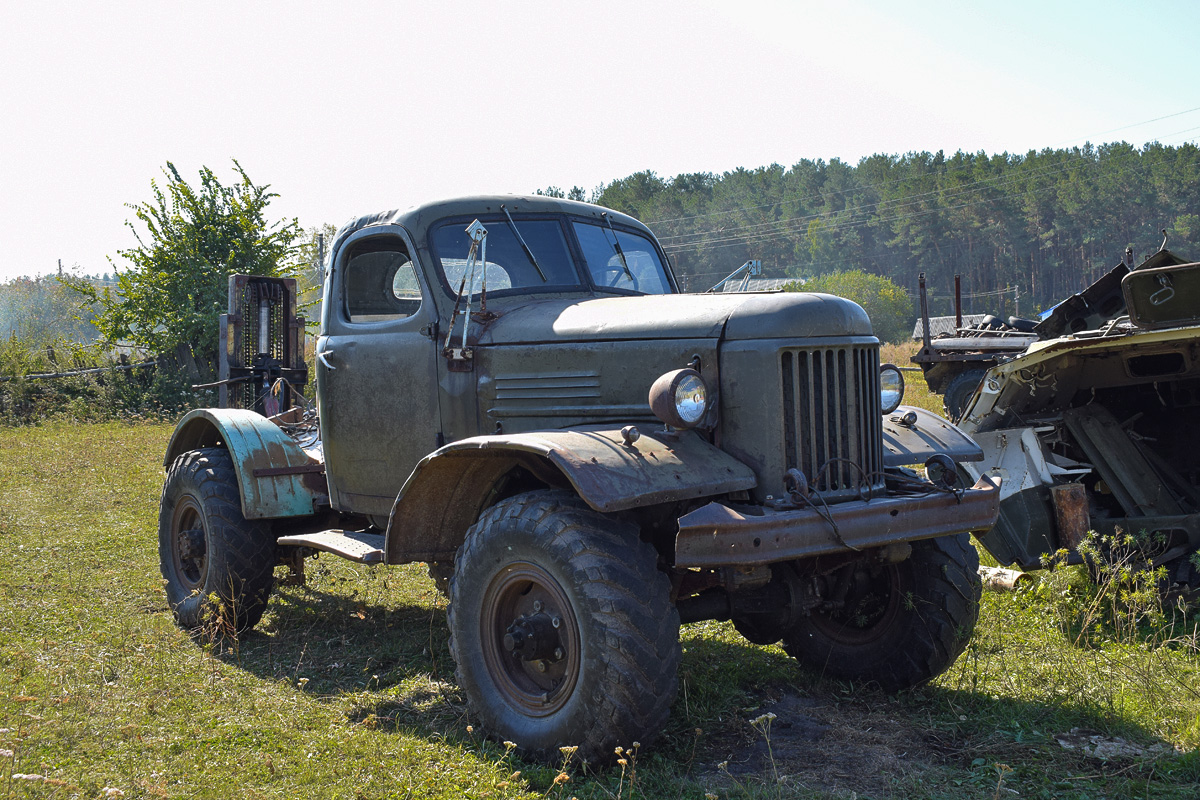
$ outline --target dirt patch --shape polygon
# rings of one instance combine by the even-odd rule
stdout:
[[[803,697],[788,692],[752,713],[739,734],[709,750],[710,758],[718,756],[709,773],[714,786],[726,786],[732,783],[780,782],[787,785],[849,797],[855,795],[888,796],[919,779],[922,773],[961,754],[961,744],[945,739],[945,733],[921,728],[908,719],[904,709],[881,694],[876,698],[849,698],[826,691]]]

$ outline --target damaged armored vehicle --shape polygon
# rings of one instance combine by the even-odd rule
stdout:
[[[260,621],[281,564],[302,581],[305,560],[321,552],[373,565],[423,562],[448,598],[450,647],[473,724],[538,756],[572,744],[591,760],[610,759],[615,745],[650,741],[665,722],[677,690],[681,624],[728,619],[752,643],[775,643],[820,673],[895,689],[920,684],[945,671],[963,650],[976,622],[980,584],[969,534],[994,523],[999,489],[991,478],[960,486],[957,464],[983,455],[971,440],[936,415],[902,405],[902,374],[881,361],[869,318],[857,304],[827,295],[795,293],[683,294],[654,234],[633,218],[589,204],[547,198],[476,197],[362,217],[340,229],[328,259],[316,359],[316,409],[272,409],[278,392],[300,380],[295,324],[269,310],[282,294],[243,276],[231,278],[231,298],[243,298],[226,318],[222,391],[233,407],[196,410],[183,417],[167,449],[159,549],[170,605],[180,626],[245,632]]]
[[[1090,530],[1113,541],[1135,537],[1138,563],[1167,569],[1168,582],[1189,592],[1200,589],[1200,425],[1195,424],[1200,410],[1200,266],[1164,249],[1131,270],[1129,257],[1091,287],[1057,306],[1035,329],[1040,339],[989,369],[966,404],[959,424],[985,451],[984,461],[961,465],[970,476],[991,475],[1002,479],[1000,517],[996,526],[978,539],[1001,562],[1035,570],[1044,555],[1067,549],[1071,564],[1084,561],[1077,549]]]

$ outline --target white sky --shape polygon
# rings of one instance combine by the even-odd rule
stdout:
[[[403,2],[339,4],[307,2],[69,3],[0,1],[0,253],[0,279],[54,271],[58,262],[91,274],[112,270],[106,258],[136,243],[125,225],[168,159],[193,183],[202,164],[232,182],[231,158],[282,196],[270,206],[274,218],[295,216],[307,227],[441,197],[470,193],[529,193],[549,185],[593,187],[647,168],[663,176],[780,163],[926,150],[1010,152],[1115,140],[1176,144],[1200,135],[1200,69],[1189,55],[1200,21],[1200,4],[1192,2],[897,2],[886,0],[691,2]]]

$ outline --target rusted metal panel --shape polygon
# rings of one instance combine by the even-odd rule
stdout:
[[[1050,486],[1050,495],[1053,502],[1059,545],[1072,550],[1077,549],[1091,527],[1086,487],[1080,482]]]
[[[1192,325],[1200,321],[1196,311],[1200,308],[1200,262],[1151,269],[1139,269],[1124,276],[1121,283],[1122,291],[1132,323],[1140,327],[1155,329]]]
[[[451,559],[464,532],[476,520],[495,483],[514,467],[522,466],[549,485],[571,486],[596,511],[607,512],[749,489],[756,485],[753,471],[691,431],[644,431],[633,445],[625,445],[620,429],[555,430],[467,439],[445,446],[422,461],[406,482],[392,510],[388,526],[387,563]]]
[[[535,473],[540,462],[546,470],[555,471],[548,464],[531,454],[500,450],[478,450],[474,451],[453,451],[425,459],[405,484],[391,511],[387,530],[385,550],[387,563],[394,564],[418,561],[451,561],[466,531],[478,519],[492,488],[502,476],[518,466],[526,467]]]
[[[1127,360],[1140,356],[1184,351],[1195,346],[1200,338],[1200,328],[1194,327],[1155,331],[1137,331],[1110,336],[1070,337],[1034,343],[1022,356],[990,369],[971,405],[966,408],[958,426],[969,435],[1001,427],[1013,418],[1061,411],[1068,407],[1076,392],[1100,386],[1111,387],[1169,381],[1175,382],[1200,375],[1200,362],[1183,356],[1184,373],[1173,369],[1169,375],[1132,374]]]
[[[906,542],[969,531],[984,531],[994,524],[998,511],[999,487],[984,475],[972,488],[959,494],[939,493],[915,497],[897,497],[839,503],[818,511],[811,508],[783,511],[762,510],[761,514],[745,513],[720,503],[710,503],[680,518],[676,546],[676,566],[685,568],[730,565],[756,565],[881,546],[895,542]]]
[[[642,506],[708,496],[752,488],[757,481],[749,468],[703,439],[693,431],[646,431],[633,444],[625,445],[620,429],[585,431],[553,431],[536,435],[543,441],[531,444],[535,447],[546,447],[545,456],[560,468],[582,498],[596,511],[611,512]]]
[[[201,447],[224,446],[230,453],[237,471],[243,515],[248,519],[292,517],[313,514],[314,504],[325,500],[324,492],[307,484],[305,479],[312,468],[320,463],[303,450],[274,423],[254,411],[239,409],[199,409],[188,413],[178,424],[166,451],[164,466],[168,466],[181,453]]]
[[[626,446],[620,429],[594,429],[541,431],[501,436],[475,437],[448,445],[426,459],[410,479],[411,484],[425,464],[445,455],[479,450],[524,452],[542,457],[558,468],[584,501],[597,511],[612,512],[653,504],[707,496],[752,488],[756,482],[752,470],[691,431],[641,431],[641,438]]]
[[[883,440],[885,449],[884,462],[885,466],[900,466],[922,463],[930,456],[936,453],[943,453],[958,462],[982,460],[984,456],[982,448],[945,419],[918,407],[902,406],[883,420]],[[901,421],[909,414],[915,414],[915,419],[910,425]]]
[[[1129,516],[1172,516],[1184,514],[1184,510],[1139,447],[1108,409],[1097,402],[1063,412],[1063,422]]]

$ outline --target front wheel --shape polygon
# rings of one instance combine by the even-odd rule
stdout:
[[[982,586],[978,573],[978,556],[966,533],[913,542],[910,558],[897,564],[850,564],[839,578],[841,602],[838,609],[813,613],[793,625],[783,637],[785,651],[810,668],[838,679],[878,683],[884,690],[893,691],[923,684],[948,669],[966,646],[977,622]]]
[[[160,565],[169,604],[178,625],[190,631],[208,630],[216,634],[237,636],[252,628],[263,615],[272,586],[276,543],[264,524],[243,517],[236,474],[229,453],[217,447],[189,451],[179,456],[168,469],[160,507],[159,526]]]
[[[467,533],[454,564],[448,613],[451,651],[457,665],[457,680],[478,723],[495,737],[512,741],[535,758],[559,759],[558,747],[575,745],[580,758],[597,763],[612,759],[615,746],[653,740],[665,722],[676,691],[680,656],[679,615],[670,601],[670,580],[656,568],[656,551],[638,538],[637,528],[597,514],[567,491],[536,491],[506,499],[486,511]]]

